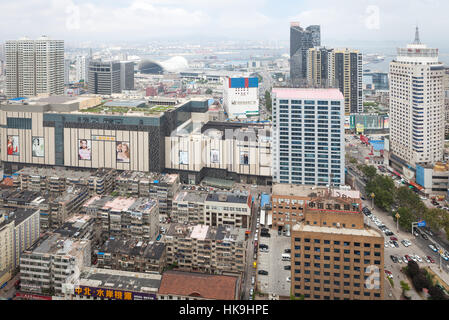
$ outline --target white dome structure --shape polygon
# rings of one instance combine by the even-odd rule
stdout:
[[[160,63],[160,64],[164,69],[165,70],[169,72],[176,72],[187,69],[188,67],[188,62],[184,57],[180,56],[175,56],[177,57],[170,58],[170,59]]]

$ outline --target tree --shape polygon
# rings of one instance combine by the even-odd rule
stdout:
[[[399,224],[403,229],[407,230],[411,230],[412,223],[417,221],[415,216],[409,208],[400,207],[397,212],[400,216],[399,220]],[[394,213],[393,216],[396,222],[396,218]]]
[[[406,292],[410,290],[410,288],[409,284],[404,281],[400,281],[400,284],[402,289],[402,293],[405,297]]]
[[[431,286],[431,285],[427,277],[424,272],[421,272],[424,270],[420,270],[416,276],[412,278],[412,282],[415,288],[418,292],[420,292],[425,288],[430,288]]]
[[[352,157],[350,157],[350,160],[349,160],[351,164],[356,164],[357,163],[357,159],[356,159]]]
[[[418,195],[408,188],[406,187],[401,187],[396,190],[395,198],[397,202],[399,207],[403,207],[408,208],[413,211],[413,212],[419,219],[424,217],[426,209],[425,204],[421,200]],[[415,222],[418,220],[414,221]]]
[[[415,261],[411,260],[408,262],[407,271],[408,274],[412,279],[418,275],[420,270],[419,266]]]
[[[269,112],[273,111],[272,110],[272,101],[270,92],[267,90],[265,93],[265,95],[266,107]]]
[[[362,166],[361,170],[366,177],[371,180],[372,179],[376,177],[377,173],[377,171],[375,167],[373,166],[368,166],[364,165],[366,166]]]
[[[379,175],[375,175],[375,177],[369,181],[366,185],[365,190],[367,194],[375,193],[374,201],[377,206],[384,210],[389,211],[390,207],[394,204],[394,196],[395,188],[393,180],[389,177]]]
[[[445,294],[441,288],[436,286],[434,286],[430,288],[428,293],[429,293],[431,301],[432,300],[448,300],[449,297]]]
[[[211,94],[213,93],[213,90],[209,88],[206,90],[206,94],[210,95]]]
[[[423,217],[431,229],[437,231],[444,227],[443,222],[444,222],[444,218],[442,217],[446,216],[446,212],[444,210],[433,208],[434,209],[429,209],[425,210],[424,217]]]

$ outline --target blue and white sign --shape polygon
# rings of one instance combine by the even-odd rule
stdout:
[[[426,223],[423,219],[423,221],[418,222],[418,227],[426,227]]]

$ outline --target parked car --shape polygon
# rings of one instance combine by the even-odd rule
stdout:
[[[399,245],[397,241],[393,241],[394,246],[397,248],[399,248]]]
[[[259,270],[258,273],[260,275],[268,275],[268,272],[264,270]]]
[[[290,276],[286,278],[287,283],[288,282],[291,282],[291,277]]]
[[[285,267],[284,265],[284,270],[291,270],[291,266],[290,265],[286,265]]]
[[[159,234],[156,239],[156,241],[159,241],[161,238],[161,234]]]
[[[397,257],[393,255],[390,255],[390,257],[393,262],[393,263],[397,263],[398,261]]]
[[[390,237],[390,240],[394,241],[398,241],[399,240],[395,237]]]
[[[271,237],[270,233],[267,233],[263,232],[259,235],[262,237],[266,237],[270,238]]]
[[[423,262],[423,260],[417,255],[414,256],[417,261],[419,262]]]
[[[427,256],[428,260],[429,258],[430,263],[435,263],[434,259],[430,256]]]
[[[436,247],[432,244],[429,244],[429,247],[432,251],[437,252],[438,251]]]
[[[284,253],[291,253],[291,249],[286,249],[285,248]]]
[[[429,240],[428,236],[426,234],[422,233],[421,235],[424,240]]]

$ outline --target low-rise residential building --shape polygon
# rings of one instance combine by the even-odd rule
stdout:
[[[159,203],[159,213],[161,217],[167,217],[171,214],[173,197],[179,189],[180,185],[179,174],[166,174],[147,172],[125,171],[115,178],[116,190],[122,197],[126,195],[136,197],[149,197],[153,199],[157,199]]]
[[[214,275],[208,274],[173,271],[166,271],[162,276],[162,278],[157,296],[159,300],[235,300],[239,299],[239,277],[224,275]]]
[[[74,283],[78,278],[83,267],[87,267],[91,265],[91,245],[90,240],[82,240],[67,237],[59,233],[53,233],[46,235],[28,250],[24,251],[20,260],[20,270],[21,290],[25,292],[55,296],[62,296],[62,285],[66,283]]]
[[[156,300],[162,277],[159,273],[141,273],[95,268],[84,268],[75,284],[64,285],[64,299],[69,300]]]
[[[204,217],[205,215],[204,211],[206,198],[207,200],[208,193],[204,191],[199,191],[191,190],[185,191],[183,190],[178,193],[173,200],[173,204],[172,209],[171,218],[175,221],[180,223],[203,224],[205,223]]]
[[[151,200],[147,198],[131,198],[117,197],[110,201],[106,202],[104,206],[101,209],[102,232],[111,235],[121,235],[133,237],[133,238],[143,240],[154,240],[159,230],[159,210],[157,201]]]
[[[205,203],[205,213],[204,220],[206,225],[215,226],[232,226],[240,228],[249,228],[250,226],[252,209],[252,197],[246,192],[212,192],[208,194]]]
[[[228,226],[221,226],[213,227],[205,225],[188,225],[175,223],[171,225],[165,236],[166,249],[167,255],[167,264],[176,265],[181,270],[211,273],[219,274],[230,273],[240,274],[245,271],[246,259],[246,252],[245,229]]]
[[[87,199],[89,194],[87,186],[81,186],[79,187],[71,187],[65,192],[61,195],[54,199],[50,201],[50,214],[49,212],[50,226],[53,228],[57,228],[64,224],[67,219],[74,213],[78,211]]]
[[[111,237],[105,243],[97,253],[97,263],[98,267],[119,270],[141,272],[162,272],[165,265],[166,258],[165,244],[161,242],[154,242],[135,240],[135,239]]]

